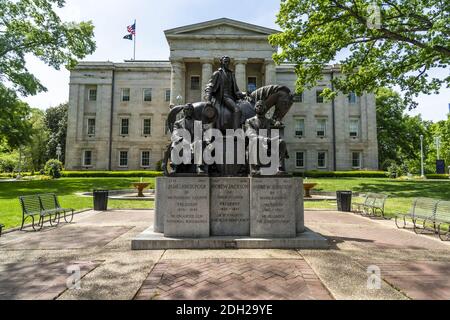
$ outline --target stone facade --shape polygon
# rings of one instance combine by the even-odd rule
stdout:
[[[170,59],[166,61],[127,61],[123,63],[99,62],[82,62],[71,72],[67,145],[65,167],[70,170],[152,170],[163,157],[163,153],[170,140],[170,135],[165,128],[170,105],[201,101],[205,85],[213,73],[219,66],[219,58],[225,54],[231,57],[238,85],[243,92],[266,85],[275,84],[285,85],[294,90],[296,78],[293,66],[288,64],[276,66],[271,57],[276,50],[267,42],[267,36],[278,31],[228,19],[219,19],[202,23],[164,31],[170,47]],[[358,168],[378,169],[378,162],[375,99],[374,94],[366,94],[360,97],[339,95],[334,102],[334,120],[333,122],[333,102],[321,102],[317,95],[323,88],[330,86],[330,78],[339,76],[339,68],[334,66],[324,69],[324,79],[317,87],[306,91],[296,97],[296,102],[285,119],[287,128],[285,134],[290,154],[286,167],[291,171],[318,170],[349,170]]]

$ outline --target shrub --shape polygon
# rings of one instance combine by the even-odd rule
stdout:
[[[401,177],[407,174],[408,173],[408,169],[406,165],[399,165],[395,163],[392,163],[388,168],[387,175],[389,178],[393,178],[393,179]]]
[[[54,179],[57,179],[61,177],[61,171],[63,170],[63,166],[61,162],[55,159],[51,159],[46,162],[44,170],[46,174]]]
[[[426,177],[428,179],[449,179],[450,176],[447,174],[427,174]]]
[[[10,153],[12,154],[1,154],[0,157],[0,172],[8,173],[12,173],[17,166],[18,168],[18,156],[15,154]]]
[[[332,178],[349,177],[374,178],[386,178],[386,173],[382,171],[338,171],[334,172],[320,171],[309,171],[302,173],[294,173],[294,176],[298,176],[310,178],[321,178],[328,177]]]
[[[62,173],[62,177],[81,178],[86,177],[84,178],[105,177],[138,177],[136,178],[145,177],[159,177],[163,175],[163,173],[159,171],[64,171]]]

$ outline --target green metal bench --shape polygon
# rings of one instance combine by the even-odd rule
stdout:
[[[64,219],[66,223],[71,223],[73,220],[74,209],[70,208],[62,208],[60,204],[56,195],[57,194],[41,194],[43,195],[39,195],[39,196],[41,203],[42,209],[47,212],[54,214],[58,214],[59,216],[62,214],[64,215]]]
[[[365,197],[363,202],[357,203],[352,204],[353,209],[352,211],[370,216],[371,215],[375,216],[379,213],[384,219],[385,215],[385,203],[389,195],[374,193],[367,193]]]
[[[64,218],[67,223],[72,222],[73,218],[74,209],[67,209],[60,207],[56,194],[44,194],[40,195],[23,196],[19,197],[23,215],[21,229],[19,230],[23,230],[26,219],[31,217],[32,221],[32,226],[35,231],[42,230],[46,216],[51,226],[59,225],[61,214],[64,214]],[[40,217],[36,226],[35,217]]]
[[[439,200],[426,198],[416,198],[413,203],[408,213],[402,213],[396,214],[395,221],[398,228],[405,228],[407,224],[405,218],[410,218],[414,226],[414,231],[417,233],[423,233],[427,228],[427,223],[433,224],[433,230],[436,230],[435,219],[436,210],[439,202]],[[422,228],[418,228],[419,221],[422,221]],[[402,216],[403,226],[399,221]]]
[[[436,211],[434,221],[434,223],[435,229],[437,225],[437,230],[436,230],[439,236],[442,241],[445,241],[450,239],[450,201],[439,201],[436,207]],[[447,225],[447,231],[442,230],[443,225]]]

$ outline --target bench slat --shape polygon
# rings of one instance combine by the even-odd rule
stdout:
[[[435,220],[439,222],[450,223],[450,201],[440,201],[437,205],[436,207]]]

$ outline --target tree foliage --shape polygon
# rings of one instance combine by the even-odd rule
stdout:
[[[422,120],[421,116],[411,116],[406,114],[407,105],[400,95],[392,89],[382,88],[377,91],[376,97],[377,115],[379,153],[380,168],[386,170],[393,165],[396,166],[406,167],[409,171],[417,173],[420,169],[420,136],[424,135],[424,149],[425,159],[429,159],[433,151],[433,136],[432,127],[434,126],[431,122]],[[426,161],[429,163],[428,168],[430,172],[433,172],[433,166],[430,161]]]
[[[31,138],[31,131],[32,127],[29,121],[31,109],[27,104],[18,100],[14,92],[10,89],[8,89],[0,84],[0,142],[4,142],[12,149],[19,147],[21,145],[29,142]]]
[[[65,0],[0,0],[0,141],[6,141],[12,149],[28,143],[31,137],[31,125],[27,120],[31,115],[30,108],[19,100],[18,93],[23,96],[34,95],[47,89],[26,67],[26,57],[31,55],[36,57],[57,70],[63,65],[69,68],[73,67],[78,59],[81,59],[95,51],[94,32],[93,22],[62,22],[55,10],[64,6]]]
[[[26,168],[32,171],[40,171],[44,166],[47,160],[49,159],[47,155],[46,149],[49,139],[49,133],[44,120],[44,112],[38,109],[31,109],[31,116],[29,121],[32,127],[31,134],[31,141],[25,146],[24,151],[25,158],[26,162]]]
[[[450,60],[450,2],[439,0],[300,0],[283,0],[277,21],[284,32],[271,36],[270,40],[271,44],[280,47],[281,51],[274,57],[277,62],[291,62],[296,64],[296,71],[298,75],[297,89],[300,93],[306,87],[313,87],[322,77],[322,68],[331,61],[340,60],[343,76],[336,78],[333,82],[335,90],[347,93],[351,91],[361,94],[366,91],[374,92],[380,87],[392,87],[398,85],[405,94],[405,98],[411,108],[415,106],[414,97],[421,93],[429,94],[438,92],[443,84],[450,85],[450,76],[443,78],[433,78],[428,75],[429,71],[436,68],[446,69]],[[337,93],[328,90],[324,93],[330,98]]]
[[[50,135],[46,148],[47,153],[47,157],[55,159],[57,158],[56,150],[58,145],[60,145],[62,153],[60,160],[64,163],[65,155],[65,151],[67,132],[68,110],[68,103],[65,103],[58,106],[47,109],[45,115],[45,124],[49,131]]]
[[[39,92],[46,90],[40,81],[26,69],[26,55],[31,54],[38,58],[50,66],[59,69],[61,65],[65,65],[69,68],[73,67],[78,60],[95,51],[94,32],[94,25],[90,22],[84,22],[78,23],[61,21],[54,9],[64,7],[65,0],[0,0],[0,78],[2,83],[6,82],[23,95],[34,95]]]

